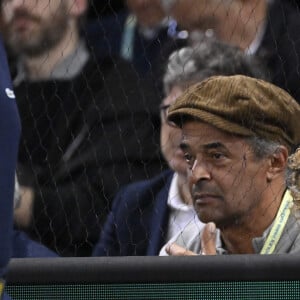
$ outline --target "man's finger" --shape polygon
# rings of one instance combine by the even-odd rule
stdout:
[[[207,223],[204,228],[201,237],[201,246],[202,252],[201,250],[202,255],[216,255],[216,227],[214,223],[210,222],[211,223]]]
[[[180,246],[174,243],[166,246],[166,252],[171,256],[193,256],[197,254]]]

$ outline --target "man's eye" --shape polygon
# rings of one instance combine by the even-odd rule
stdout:
[[[186,153],[185,152],[184,157],[187,163],[190,163],[192,160],[192,156],[190,154]]]
[[[218,160],[225,157],[226,156],[222,153],[211,153],[211,157],[214,159],[217,159]]]

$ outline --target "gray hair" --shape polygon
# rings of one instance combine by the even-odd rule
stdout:
[[[300,206],[300,147],[299,150],[298,157],[294,156],[297,154],[291,154],[288,160],[288,164],[285,171],[285,176],[286,186],[288,187],[292,194],[296,208],[299,210]],[[276,142],[272,141],[268,141],[264,139],[257,137],[248,138],[248,142],[254,154],[256,159],[259,160],[263,159],[275,153],[280,146],[280,144]]]
[[[276,142],[263,139],[259,137],[255,136],[254,137],[250,137],[247,141],[251,148],[257,160],[258,159],[259,160],[265,158],[274,153],[275,153],[280,146],[280,144]]]
[[[263,69],[258,59],[248,55],[238,48],[224,43],[212,37],[206,37],[205,35],[201,35],[201,41],[192,46],[182,48],[172,53],[169,57],[163,81],[164,83],[164,91],[166,95],[169,93],[171,88],[176,85],[183,86],[184,88],[188,85],[201,81],[213,75],[235,75],[239,74],[262,79],[267,80],[266,70]]]

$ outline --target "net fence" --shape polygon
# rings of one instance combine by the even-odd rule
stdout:
[[[164,245],[191,224],[197,235],[204,226],[192,207],[192,201],[188,188],[187,164],[191,159],[178,148],[182,140],[182,132],[167,120],[169,106],[190,86],[214,75],[245,75],[269,81],[287,91],[300,102],[300,12],[298,0],[248,1],[188,1],[82,1],[14,1],[2,0],[0,25],[7,48],[22,127],[22,136],[19,151],[17,177],[19,186],[15,204],[15,229],[24,231],[28,235],[14,245],[14,257],[39,256],[50,256],[40,244],[61,256],[92,256],[107,256],[158,255]],[[251,184],[245,185],[241,173],[247,163],[240,158],[238,171],[231,166],[223,175],[221,182],[226,182],[231,190],[239,189],[242,199],[255,190],[261,168],[251,174]],[[272,145],[255,141],[257,155],[267,155]],[[251,209],[242,201],[237,201],[233,215]],[[209,160],[219,158],[220,152],[211,151]],[[255,131],[255,123],[247,123],[245,118],[245,124]],[[209,129],[203,136],[211,138]],[[242,149],[235,148],[235,156]]]

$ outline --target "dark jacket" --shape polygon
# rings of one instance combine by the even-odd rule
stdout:
[[[132,46],[132,56],[125,58],[129,61],[141,77],[147,76],[151,77],[155,84],[160,97],[164,97],[162,81],[169,55],[174,51],[182,47],[187,45],[187,39],[177,37],[179,30],[175,22],[171,22],[167,25],[162,27],[150,38],[146,38],[141,32],[138,24],[135,25],[132,33],[133,35],[131,46]],[[128,11],[124,9],[116,14],[106,16],[100,19],[95,19],[87,23],[85,30],[86,39],[94,54],[98,57],[112,57],[110,56],[122,57],[121,52],[123,41],[126,21],[129,15]]]
[[[0,278],[3,278],[11,253],[11,241],[13,217],[13,204],[14,184],[20,133],[20,122],[17,109],[16,100],[13,91],[6,55],[1,36],[0,37],[0,254]],[[2,293],[0,290],[0,298]]]
[[[163,166],[159,150],[159,118],[157,106],[160,101],[153,89],[127,64],[106,59],[98,62],[91,59],[79,75],[71,80],[54,80],[34,82],[23,82],[15,88],[23,129],[19,155],[18,173],[20,185],[32,186],[35,192],[34,209],[34,218],[30,232],[32,236],[60,254],[67,256],[90,256],[92,247],[98,238],[102,225],[107,213],[110,209],[111,201],[120,187],[133,181],[149,178],[160,172]]]
[[[270,5],[267,18],[267,27],[261,45],[258,50],[257,54],[267,66],[270,71],[271,82],[286,90],[300,103],[300,46],[299,31],[300,25],[299,10],[296,6],[292,5],[290,1],[280,0],[274,0],[274,2]]]
[[[149,72],[153,72],[158,59],[161,61],[167,61],[169,53],[165,53],[164,48],[167,45],[176,49],[180,46],[176,44],[181,44],[182,40],[176,37],[177,27],[167,25],[161,28],[150,38],[146,38],[140,31],[138,24],[136,24],[133,30],[132,47],[133,50],[131,58],[128,58],[140,75],[144,75]],[[123,40],[126,21],[129,15],[128,11],[124,9],[116,14],[106,16],[102,18],[89,21],[84,29],[87,41],[95,54],[99,57],[116,56],[120,57]],[[161,57],[163,54],[165,57]]]
[[[18,230],[14,230],[13,233],[12,254],[11,258],[26,258],[47,257],[57,257],[58,255],[43,245],[31,239],[23,232]]]
[[[93,256],[130,256],[157,255],[165,242],[165,237],[167,233],[169,212],[167,204],[168,194],[173,174],[171,171],[166,171],[152,179],[131,184],[120,191],[114,200],[112,210],[109,215],[106,222],[100,239],[93,251]]]

